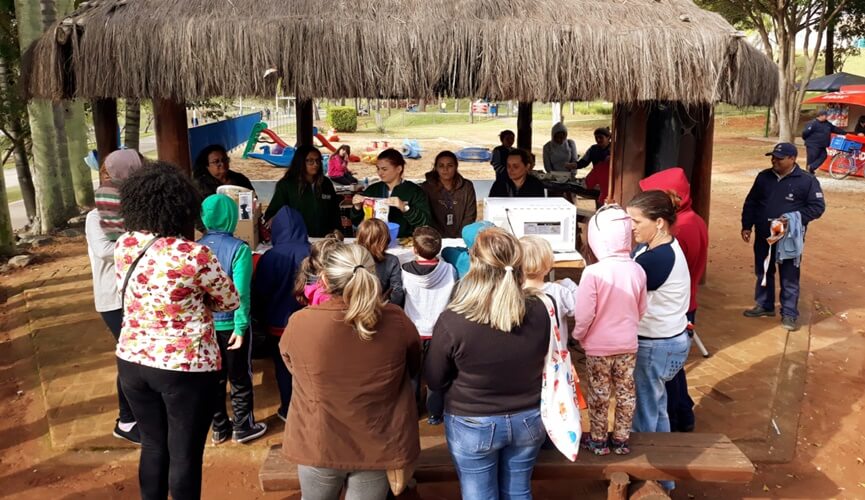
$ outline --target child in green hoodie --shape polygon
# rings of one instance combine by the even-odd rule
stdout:
[[[252,252],[245,242],[232,236],[238,222],[238,205],[226,195],[216,194],[207,197],[202,204],[201,219],[207,231],[198,242],[210,248],[233,281],[240,297],[240,305],[237,310],[229,312],[214,312],[213,316],[222,362],[220,374],[220,391],[212,425],[212,441],[217,445],[232,436],[235,442],[244,443],[262,436],[266,431],[266,424],[255,422],[253,411],[253,385],[251,376],[250,305],[250,291],[252,272]],[[226,385],[229,380],[231,384],[230,398],[234,417],[233,423],[228,419],[225,398]]]

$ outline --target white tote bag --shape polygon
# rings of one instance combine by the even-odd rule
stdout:
[[[548,352],[545,358],[542,381],[540,414],[547,433],[555,446],[569,461],[575,461],[579,452],[581,433],[579,391],[576,384],[578,379],[568,349],[561,350],[560,335],[554,307],[550,298],[545,295],[541,297],[550,314],[550,338]]]

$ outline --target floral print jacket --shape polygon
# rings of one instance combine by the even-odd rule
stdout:
[[[203,245],[179,237],[164,237],[156,241],[137,264],[130,277],[125,294],[124,314],[121,333],[116,350],[117,357],[126,361],[165,370],[196,372],[218,371],[222,366],[211,311],[230,311],[239,307],[239,296],[231,280],[221,267],[215,255]],[[123,282],[130,266],[154,236],[146,233],[126,232],[117,239],[114,256],[118,290],[122,290]]]

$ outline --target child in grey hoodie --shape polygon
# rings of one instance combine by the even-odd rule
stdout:
[[[405,295],[405,312],[415,325],[419,333],[423,346],[424,357],[428,349],[434,326],[439,316],[446,308],[457,279],[456,271],[452,265],[439,259],[438,255],[441,250],[442,240],[440,233],[433,228],[426,226],[415,228],[412,236],[415,260],[402,266],[402,278]],[[441,423],[444,409],[442,393],[428,391],[427,406],[429,413],[428,424],[437,425]],[[417,379],[416,396],[420,400],[420,385]]]

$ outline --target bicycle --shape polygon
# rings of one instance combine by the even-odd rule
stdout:
[[[828,168],[829,174],[833,179],[842,180],[857,171],[856,157],[861,152],[862,144],[854,141],[845,140],[840,144],[836,154],[831,161]]]

